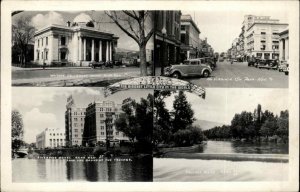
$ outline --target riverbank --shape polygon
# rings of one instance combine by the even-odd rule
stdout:
[[[239,161],[254,161],[271,162],[275,162],[288,163],[289,161],[289,156],[284,154],[216,154],[196,153],[181,153],[171,152],[165,155],[162,157],[167,158],[186,159],[192,159],[211,160],[220,160]]]

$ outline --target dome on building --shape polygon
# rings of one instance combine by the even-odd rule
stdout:
[[[73,26],[75,23],[76,25],[85,26],[93,27],[94,25],[93,26],[93,21],[90,16],[84,13],[82,13],[78,15],[74,18],[73,22]]]

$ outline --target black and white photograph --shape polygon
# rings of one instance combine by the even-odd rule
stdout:
[[[127,10],[123,11],[78,11],[74,12],[64,11],[16,11],[12,12],[12,86],[18,86],[106,86],[113,82],[134,77],[152,75],[153,61],[153,15],[151,11],[136,11]]]
[[[152,135],[152,117],[153,109],[152,104],[153,96],[152,92],[140,90],[120,92],[105,98],[102,90],[98,88],[13,88],[12,118],[12,182],[32,182],[81,182],[88,181],[92,182],[111,181],[152,181],[152,149],[151,145]]]
[[[155,98],[154,107],[155,115],[153,138],[155,143],[153,169],[153,178],[154,182],[165,181],[284,181],[288,181],[289,169],[289,124],[288,93],[287,89],[267,90],[255,89],[255,93],[252,93],[254,89],[232,90],[216,88],[214,89],[207,89],[206,98],[203,99],[191,93],[180,92],[158,91],[154,93]],[[269,100],[270,97],[277,97],[277,102],[275,103]],[[224,96],[220,97],[221,92]]]
[[[156,75],[160,75],[184,79],[192,83],[206,87],[261,88],[288,88],[289,60],[289,24],[287,12],[281,11],[256,9],[252,11],[246,7],[241,6],[241,10],[229,11],[195,11],[179,10],[155,11],[155,71]]]
[[[299,1],[211,0],[125,0],[86,1],[52,0],[2,0],[1,5],[1,101],[0,105],[1,143],[1,184],[0,191],[17,192],[53,191],[57,192],[120,191],[187,191],[223,192],[236,191],[299,191]]]

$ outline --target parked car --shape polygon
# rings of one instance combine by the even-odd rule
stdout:
[[[287,67],[288,63],[285,61],[284,61],[280,63],[278,67],[278,71],[280,72],[284,72],[282,71]]]
[[[201,58],[197,58],[199,59],[193,59],[185,60],[183,63],[171,65],[170,67],[166,67],[164,71],[164,73],[167,77],[168,76],[175,78],[178,78],[192,76],[196,76],[209,77],[212,72],[212,70],[208,64],[207,63],[203,63],[204,60]]]
[[[253,57],[254,58],[250,58],[250,60],[248,62],[248,66],[257,66],[258,63],[260,59]]]
[[[105,62],[101,61],[99,62],[94,61],[90,63],[89,62],[89,66],[95,69],[96,68],[101,67],[101,68],[105,66]]]
[[[283,67],[283,71],[285,74],[286,75],[290,74],[289,73],[289,65],[288,63],[284,69]]]
[[[270,69],[275,69],[275,71],[278,67],[278,60],[272,59],[269,59],[265,60],[261,60],[261,62],[259,63],[257,67],[260,68],[264,68],[269,70]]]

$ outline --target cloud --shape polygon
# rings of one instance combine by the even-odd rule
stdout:
[[[38,29],[39,29],[46,26],[51,24],[55,24],[64,25],[65,23],[62,15],[56,12],[47,12],[49,13],[42,15],[44,14],[38,14],[32,18],[31,23],[32,21],[33,26],[34,26]]]
[[[40,133],[48,127],[51,128],[57,128],[64,129],[64,127],[58,127],[57,120],[54,114],[50,113],[43,113],[39,111],[41,110],[37,108],[33,108],[32,110],[24,114],[23,122],[24,124],[24,138],[25,142],[31,143],[36,141],[36,135]]]

